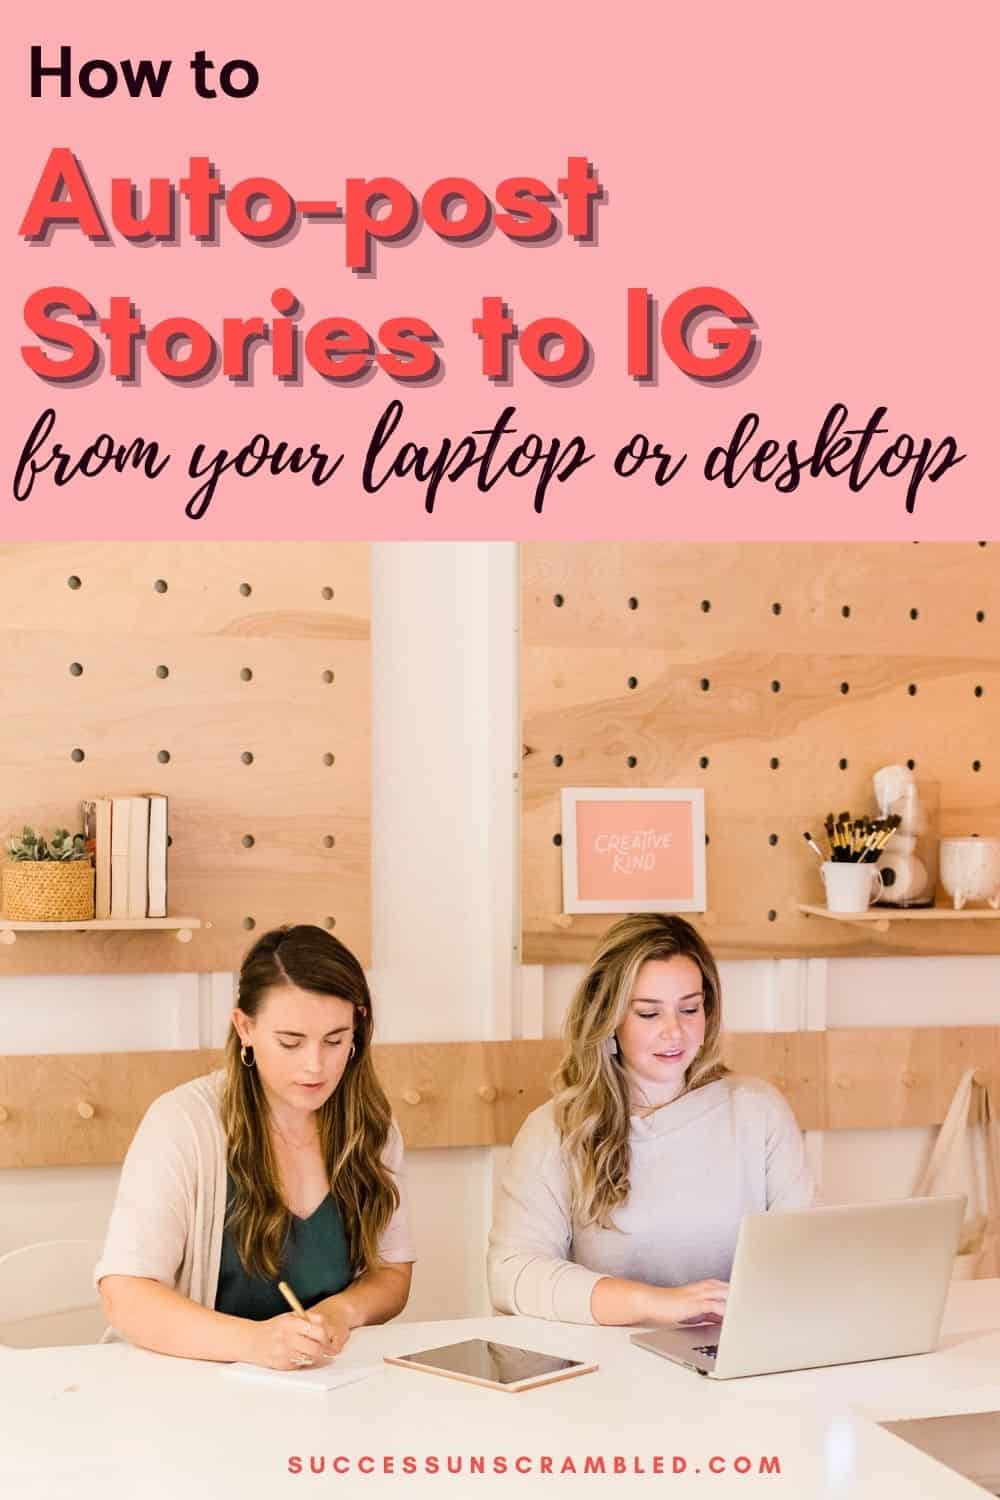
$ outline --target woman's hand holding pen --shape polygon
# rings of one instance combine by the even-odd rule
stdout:
[[[321,1319],[328,1344],[333,1354],[339,1354],[342,1350],[350,1337],[351,1327],[345,1310],[339,1303],[337,1295],[333,1295],[314,1306],[310,1313]]]
[[[289,1312],[258,1322],[249,1321],[249,1348],[246,1357],[249,1362],[273,1369],[290,1370],[323,1364],[343,1347],[343,1340],[335,1345],[328,1335],[326,1320],[319,1313],[307,1312],[301,1315]]]
[[[329,1297],[307,1312],[287,1281],[280,1281],[277,1287],[293,1311],[253,1325],[261,1333],[253,1339],[257,1352],[252,1358],[252,1362],[278,1369],[304,1368],[322,1363],[340,1353],[349,1338],[351,1329],[346,1312],[338,1303],[336,1297]]]

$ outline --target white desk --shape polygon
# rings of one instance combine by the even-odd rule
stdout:
[[[890,1491],[937,1500],[983,1500],[983,1491],[878,1427],[878,1419],[1000,1410],[1000,1281],[958,1285],[950,1298],[941,1348],[931,1356],[728,1382],[711,1382],[633,1347],[625,1330],[580,1328],[518,1318],[490,1318],[359,1330],[349,1346],[355,1357],[374,1358],[478,1335],[601,1361],[599,1372],[514,1396],[395,1368],[385,1368],[372,1378],[331,1393],[281,1390],[236,1382],[215,1365],[161,1357],[123,1344],[28,1351],[0,1350],[0,1494],[49,1500],[168,1500],[237,1496],[242,1500],[270,1500],[274,1495],[467,1497],[486,1491],[526,1497],[565,1495],[584,1482],[590,1490],[653,1493],[729,1495],[882,1500]],[[624,1456],[628,1475],[562,1480],[556,1476],[567,1454],[582,1472],[586,1455]],[[465,1459],[464,1478],[402,1473],[404,1455]],[[530,1459],[531,1474],[469,1475],[470,1455]],[[781,1476],[733,1473],[735,1458],[778,1457]],[[669,1471],[674,1454],[687,1461],[687,1474],[675,1477]],[[348,1460],[352,1472],[342,1476],[330,1470],[334,1456]],[[711,1457],[723,1457],[728,1472],[709,1475]],[[326,1459],[325,1473],[310,1473],[311,1457]],[[363,1457],[375,1459],[375,1474],[358,1471]],[[385,1457],[395,1456],[396,1474],[382,1475]],[[653,1473],[654,1455],[665,1455],[665,1473]],[[552,1459],[554,1474],[539,1472],[542,1455]],[[302,1473],[289,1473],[291,1456],[302,1459]],[[698,1486],[696,1469],[712,1483]]]

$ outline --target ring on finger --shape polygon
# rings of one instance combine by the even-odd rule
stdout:
[[[312,1361],[309,1355],[302,1353],[298,1353],[293,1356],[294,1363],[298,1366],[306,1366],[311,1365]]]

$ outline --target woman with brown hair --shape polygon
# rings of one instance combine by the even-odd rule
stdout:
[[[515,1140],[494,1216],[488,1263],[491,1297],[498,1310],[576,1322],[614,1324],[715,1321],[722,1319],[740,1219],[747,1213],[809,1206],[813,1193],[801,1136],[786,1100],[764,1081],[734,1076],[721,1060],[721,985],[713,956],[694,928],[681,917],[642,913],[618,920],[606,933],[566,1016],[566,1052],[556,1077],[554,1099],[529,1116]]]
[[[319,927],[300,925],[267,932],[243,960],[223,1071],[183,1085],[156,1100],[144,1118],[126,1156],[103,1255],[95,1273],[106,1314],[114,1329],[133,1342],[164,1353],[209,1360],[250,1362],[281,1369],[310,1365],[340,1352],[355,1326],[386,1321],[402,1310],[408,1297],[413,1257],[402,1196],[402,1142],[371,1060],[373,1021],[370,993],[361,965],[343,944]],[[277,1287],[288,1282],[308,1315],[292,1314]]]

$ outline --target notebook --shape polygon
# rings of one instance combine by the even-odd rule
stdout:
[[[225,1367],[225,1374],[234,1378],[272,1386],[317,1391],[329,1391],[365,1379],[382,1371],[383,1363],[351,1363],[337,1359],[326,1365],[285,1371],[240,1362]]]

